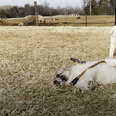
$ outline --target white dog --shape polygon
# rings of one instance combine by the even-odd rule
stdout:
[[[54,83],[57,86],[71,85],[76,87],[82,90],[89,90],[95,87],[97,82],[97,84],[102,84],[104,85],[109,84],[116,83],[116,60],[114,59],[104,59],[106,60],[97,61],[85,62],[87,63],[83,62],[80,62],[73,66],[68,68],[64,68],[60,70],[55,74]],[[75,62],[77,61],[74,59],[70,59],[73,60]],[[78,59],[77,62],[79,61]]]
[[[113,26],[112,30],[111,31],[110,44],[110,46],[109,57],[113,57],[116,46],[116,26]]]

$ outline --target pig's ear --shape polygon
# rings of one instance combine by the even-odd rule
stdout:
[[[81,64],[86,63],[86,61],[82,61],[78,59],[74,58],[70,58],[71,61],[76,62]]]

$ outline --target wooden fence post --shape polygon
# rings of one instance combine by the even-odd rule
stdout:
[[[87,15],[85,15],[85,26],[88,26],[87,17]]]

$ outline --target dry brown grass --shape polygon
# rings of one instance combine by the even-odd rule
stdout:
[[[104,116],[110,116],[108,115],[116,116],[116,109],[115,111],[116,104],[116,85],[111,85],[104,87],[100,87],[92,92],[85,92],[84,94],[80,94],[73,88],[68,87],[64,88],[55,88],[52,83],[54,74],[56,70],[57,70],[62,66],[68,66],[73,64],[69,59],[73,57],[85,60],[93,60],[100,59],[104,58],[108,56],[109,44],[109,35],[110,27],[89,27],[91,28],[80,27],[76,28],[72,27],[0,27],[0,88],[0,115],[7,116],[68,116]]]
[[[43,18],[40,16],[38,16],[38,20],[39,18],[38,22],[40,26],[44,25],[45,26],[49,25],[54,26],[85,26],[86,24],[85,16],[80,16],[80,19],[77,18],[79,17],[73,16],[53,16],[43,17]],[[88,21],[88,26],[110,26],[114,25],[114,16],[110,15],[99,15],[97,16],[88,16],[87,23]],[[20,18],[12,18],[4,19],[0,20],[0,25],[10,25],[12,26],[20,24],[22,22],[26,25],[32,25],[36,24],[34,22],[34,16],[26,16],[28,17]],[[41,19],[41,23],[40,21]],[[56,20],[53,20],[54,19]]]
[[[64,16],[59,17],[55,16],[57,17],[53,17],[57,19],[55,22],[52,22],[56,24],[54,25],[61,26],[68,26],[66,25],[71,26],[85,26],[86,24],[86,17],[84,16],[80,16],[80,19],[79,19],[75,16],[68,16],[64,17],[66,16],[62,17]],[[96,16],[87,16],[87,22],[88,24],[86,25],[91,26],[110,26],[114,25],[114,16],[108,15],[100,15]],[[48,19],[50,19],[49,17]]]

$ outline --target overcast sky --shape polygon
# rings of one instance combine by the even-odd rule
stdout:
[[[78,7],[76,6],[81,7],[82,5],[82,1],[84,0],[37,0],[39,4],[43,4],[47,3],[50,5],[48,6],[57,7],[59,6],[60,7],[72,6],[70,7]],[[35,0],[0,0],[0,6],[5,5],[16,5],[21,6],[28,3],[32,5],[34,1]]]

